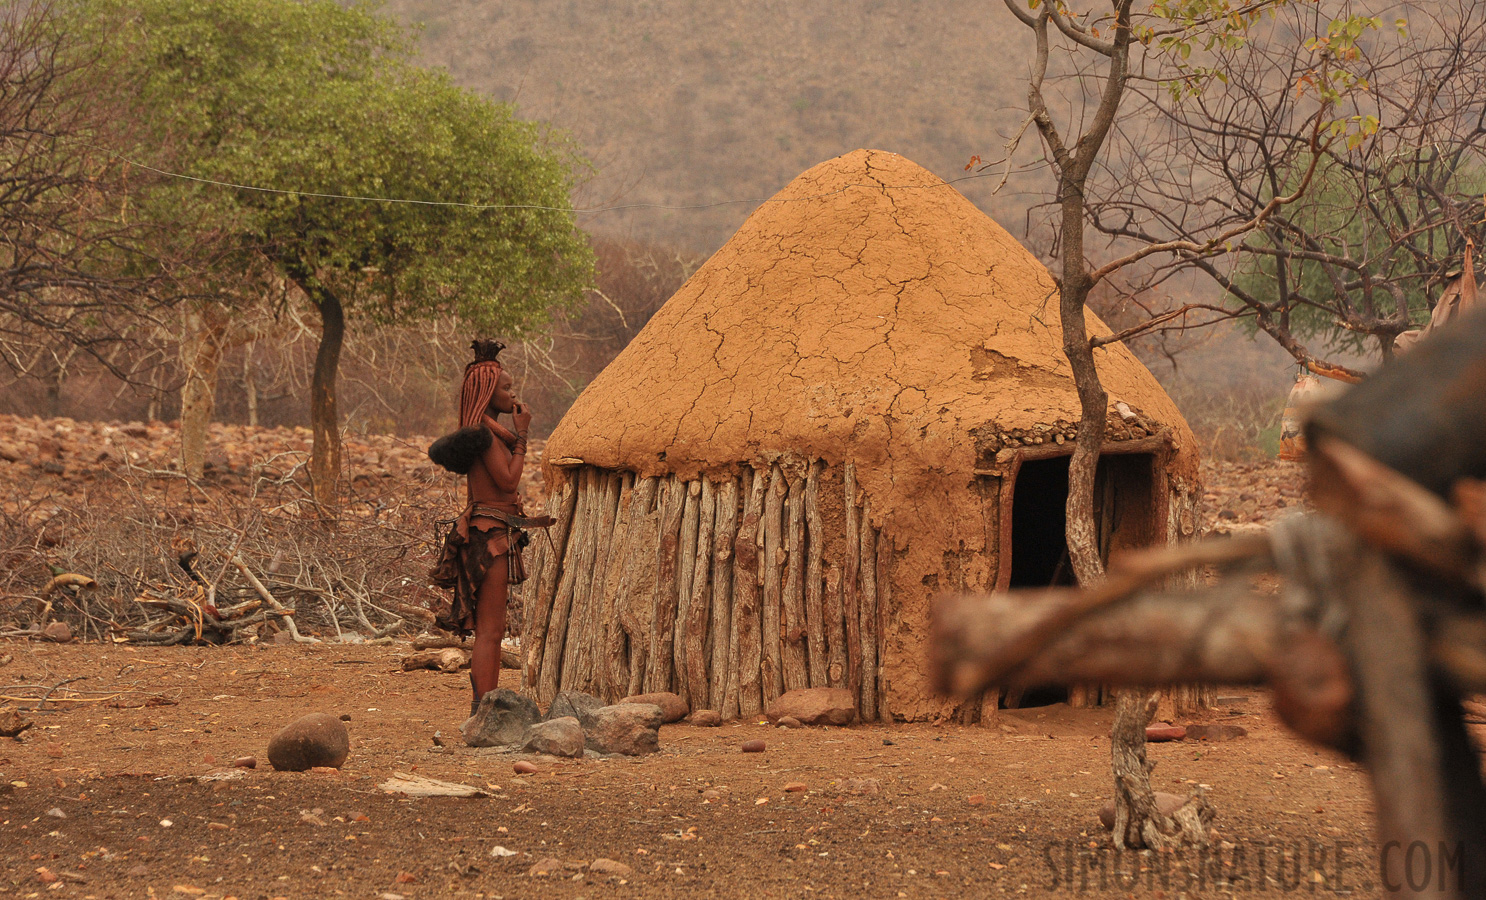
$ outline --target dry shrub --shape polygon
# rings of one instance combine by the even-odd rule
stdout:
[[[504,357],[516,376],[518,391],[534,409],[537,434],[549,433],[584,386],[618,353],[701,262],[700,258],[637,242],[596,239],[597,284],[578,309],[557,315],[544,332],[511,344]],[[0,414],[62,416],[80,420],[169,421],[179,417],[182,373],[175,335],[162,327],[139,327],[127,341],[102,350],[100,361],[57,337],[34,331],[9,333],[0,343],[0,358],[7,363],[0,378]],[[458,382],[469,353],[470,329],[453,319],[393,327],[353,321],[342,358],[339,376],[339,402],[344,428],[350,433],[430,434],[449,430],[456,415]],[[239,337],[226,352],[218,375],[216,421],[267,426],[307,426],[309,383],[319,332],[313,316],[289,301],[273,317],[261,310],[249,313],[260,338],[248,343]]]
[[[174,431],[162,425],[99,426],[91,423],[0,421],[0,446],[25,449],[19,462],[0,462],[0,620],[16,631],[30,631],[53,619],[67,621],[78,635],[93,639],[128,637],[152,643],[248,639],[277,629],[275,618],[253,629],[214,627],[208,605],[220,611],[260,599],[256,589],[232,561],[238,558],[284,606],[295,609],[299,629],[329,640],[353,633],[364,639],[429,624],[432,608],[448,599],[427,585],[441,521],[453,517],[464,504],[462,481],[432,466],[422,456],[426,439],[407,445],[388,437],[351,445],[341,508],[329,522],[312,499],[307,476],[307,435],[297,430],[267,431],[219,425],[214,438],[227,447],[200,482],[190,482],[169,466]],[[97,579],[97,590],[64,589],[42,596],[53,574],[75,572]],[[520,627],[519,589],[508,621]],[[188,573],[181,556],[194,549]],[[206,627],[199,638],[192,619]]]

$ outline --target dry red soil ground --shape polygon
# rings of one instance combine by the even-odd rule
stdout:
[[[1109,710],[1071,710],[1062,705],[1003,712],[990,726],[883,725],[785,730],[751,722],[707,729],[678,724],[662,728],[660,753],[639,759],[536,760],[536,774],[515,775],[511,753],[465,748],[456,733],[469,704],[466,675],[399,671],[406,645],[278,645],[147,648],[124,645],[0,641],[0,706],[32,707],[40,687],[83,676],[67,688],[90,691],[24,714],[36,723],[20,740],[0,739],[0,896],[101,898],[452,897],[950,897],[1010,894],[1172,897],[1294,891],[1376,896],[1383,891],[1370,840],[1374,821],[1366,772],[1287,734],[1261,690],[1223,689],[1223,703],[1198,720],[1239,723],[1248,735],[1225,743],[1152,743],[1155,788],[1182,794],[1201,785],[1218,810],[1216,849],[1210,856],[1114,855],[1095,813],[1109,793]],[[1297,469],[1259,464],[1208,468],[1210,523],[1262,524],[1299,501]],[[278,773],[266,765],[267,740],[286,722],[314,710],[349,718],[351,756],[339,773]],[[379,787],[396,771],[482,787],[485,798],[407,799]],[[603,875],[586,867],[599,858],[622,862],[629,872]],[[246,754],[258,758],[258,769],[223,769]],[[764,738],[764,754],[742,754],[742,742]],[[555,875],[528,874],[543,860],[557,860]],[[1432,856],[1427,862],[1435,881],[1445,860]]]

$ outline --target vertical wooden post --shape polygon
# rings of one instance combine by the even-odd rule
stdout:
[[[689,620],[694,576],[697,558],[697,543],[700,526],[701,486],[703,479],[687,482],[679,539],[676,581],[677,602],[672,629],[673,682],[675,693],[690,705],[686,657],[686,624]]]
[[[761,555],[757,538],[761,527],[767,473],[756,469],[752,475],[749,495],[735,544],[734,583],[734,638],[737,648],[735,666],[730,667],[737,673],[737,707],[742,717],[756,716],[762,712],[760,614],[758,572]],[[731,703],[725,699],[725,708]]]
[[[582,558],[591,559],[594,497],[595,493],[596,469],[584,466],[578,479],[578,501],[557,592],[554,601],[535,699],[542,703],[548,703],[554,698],[559,688],[563,654],[571,609]]]
[[[840,567],[833,563],[826,568],[824,594],[826,613],[828,651],[827,674],[828,686],[836,688],[845,688],[847,684],[847,653],[843,598],[843,576]]]
[[[889,638],[889,628],[894,613],[891,600],[893,545],[892,540],[879,532],[876,551],[877,567],[878,616],[877,639],[877,697],[878,717],[881,722],[891,724],[893,720],[888,701],[890,692],[886,671],[887,662],[886,657]],[[999,689],[995,692],[999,700]]]
[[[860,716],[863,721],[876,720],[878,655],[877,621],[878,613],[877,570],[876,556],[877,532],[872,526],[870,499],[864,502],[861,526],[860,564],[861,578],[860,626],[862,653],[862,690],[860,696]]]
[[[736,717],[736,690],[732,691],[733,710],[726,709],[731,683],[736,680],[732,622],[733,550],[738,527],[740,487],[737,478],[730,478],[719,487],[716,503],[717,515],[711,558],[712,570],[711,665],[709,696],[714,709],[725,719]]]
[[[608,566],[603,578],[599,622],[600,644],[595,663],[594,693],[601,698],[613,697],[628,684],[620,684],[620,678],[628,679],[623,667],[624,645],[624,629],[619,616],[620,589],[629,555],[629,543],[631,508],[634,501],[635,475],[630,472],[623,472],[618,501],[614,516],[614,532],[608,555]]]
[[[673,475],[667,478],[667,486],[660,526],[656,567],[657,590],[651,621],[651,642],[645,686],[646,693],[670,691],[674,649],[675,619],[678,601],[678,576],[680,534],[688,486]]]
[[[805,574],[806,558],[804,511],[805,478],[788,478],[787,499],[787,526],[784,530],[787,558],[783,592],[783,684],[786,691],[810,687],[806,651]]]
[[[614,533],[614,517],[617,509],[621,478],[619,473],[599,470],[596,478],[591,539],[592,562],[589,569],[580,568],[568,630],[560,689],[590,692],[593,687],[594,667],[602,634],[598,613],[602,604],[603,584],[607,570],[607,562]],[[586,558],[579,558],[581,566]]]
[[[847,688],[854,697],[861,697],[862,671],[859,580],[860,576],[860,519],[856,499],[856,478],[854,462],[847,461],[845,469],[845,559],[843,577],[843,615],[845,620],[846,638]]]
[[[685,678],[689,703],[693,709],[716,707],[709,694],[708,659],[706,652],[707,627],[711,609],[711,552],[715,521],[717,514],[717,486],[704,476],[701,480],[701,496],[699,520],[694,542],[691,546],[692,561],[689,567],[693,573],[688,610],[685,620]]]
[[[549,499],[549,513],[555,501],[557,522],[539,540],[550,541],[537,576],[535,589],[525,610],[526,620],[521,641],[525,661],[523,683],[527,690],[534,695],[539,679],[551,611],[557,589],[561,563],[566,552],[571,525],[575,514],[577,495],[577,474],[567,471],[560,489]]]
[[[628,540],[630,547],[624,566],[617,598],[620,622],[626,635],[627,658],[616,661],[623,664],[622,678],[616,677],[614,684],[617,695],[604,698],[615,701],[623,696],[639,693],[642,689],[648,666],[651,626],[656,592],[655,573],[659,535],[657,501],[663,503],[663,481],[660,477],[652,476],[637,480],[631,510]]]
[[[781,567],[785,554],[782,546],[783,510],[787,488],[782,470],[776,463],[771,469],[761,531],[764,540],[763,555],[763,608],[761,634],[762,648],[762,677],[764,704],[769,704],[783,693],[781,645],[782,589]]]
[[[819,509],[819,484],[820,462],[812,459],[807,472],[804,503],[807,528],[808,556],[805,579],[805,615],[808,643],[809,687],[828,687],[825,611],[823,601],[823,568],[824,528]]]

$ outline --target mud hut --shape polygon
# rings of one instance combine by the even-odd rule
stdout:
[[[1061,342],[1055,286],[1047,270],[1008,233],[935,175],[894,153],[860,150],[810,168],[758,209],[579,397],[548,441],[544,467],[555,528],[536,544],[523,639],[527,690],[544,703],[562,689],[581,689],[610,700],[641,691],[673,690],[726,718],[755,715],[782,691],[811,686],[845,686],[858,697],[863,719],[922,720],[955,712],[932,690],[925,666],[928,605],[937,592],[1068,581],[1062,530],[1069,455],[1079,406]],[[1095,352],[1110,399],[1110,439],[1100,465],[1101,549],[1174,540],[1192,533],[1196,464],[1194,436],[1156,380],[1118,343]],[[965,705],[959,717],[973,722],[982,711]],[[1091,313],[1090,333],[1110,333]]]

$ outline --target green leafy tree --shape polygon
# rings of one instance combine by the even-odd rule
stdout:
[[[446,74],[413,66],[408,36],[368,4],[341,5],[333,0],[82,0],[91,23],[142,71],[142,103],[160,147],[174,148],[162,159],[142,149],[140,162],[180,173],[178,190],[149,213],[169,217],[189,208],[195,227],[219,229],[224,237],[222,276],[264,272],[294,284],[316,309],[323,328],[312,377],[313,477],[316,500],[332,508],[341,465],[335,381],[348,315],[381,323],[402,323],[453,313],[479,330],[519,333],[543,321],[550,309],[578,301],[592,280],[592,253],[574,222],[569,194],[585,164],[567,138],[453,84]]]

